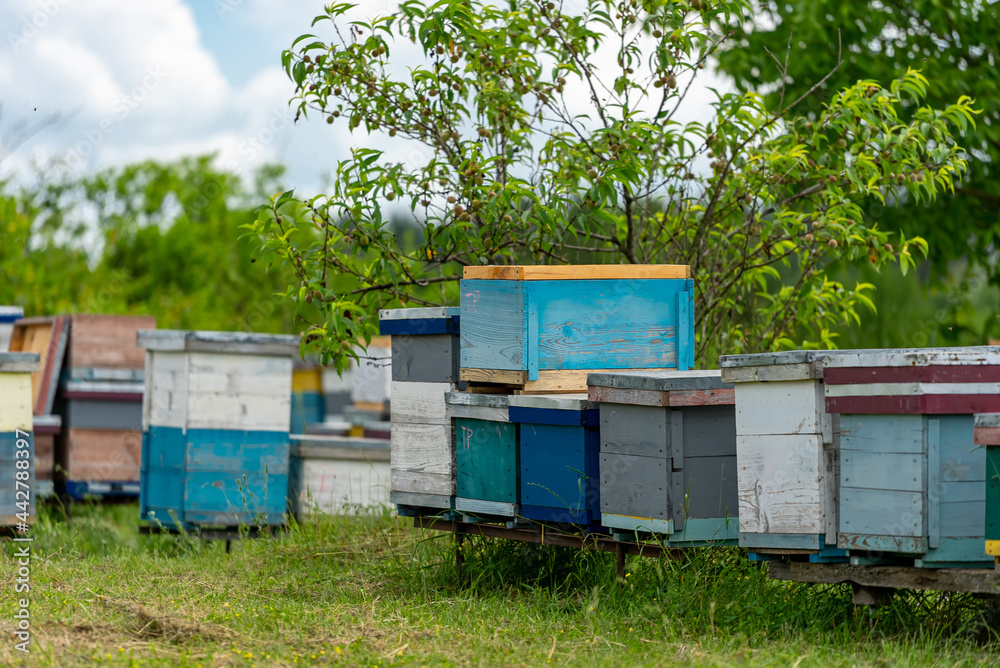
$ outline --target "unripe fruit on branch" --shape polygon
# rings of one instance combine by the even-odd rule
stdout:
[[[836,239],[830,239],[828,242],[828,246],[832,249],[836,249],[838,245],[838,243]]]

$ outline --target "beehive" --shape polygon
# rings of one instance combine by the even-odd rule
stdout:
[[[151,316],[131,316],[79,314],[69,316],[69,334],[56,411],[62,417],[62,435],[56,442],[55,461],[58,478],[68,496],[81,499],[89,495],[139,495],[142,442],[142,408],[145,353],[136,343],[136,332],[141,328],[156,328],[156,318]]]
[[[41,416],[37,415],[33,416],[34,434],[34,454],[36,488],[38,497],[47,497],[54,494],[54,483],[55,443],[61,432],[62,419],[59,414]]]
[[[8,351],[15,321],[19,320],[23,318],[23,308],[18,306],[0,306],[0,353]]]
[[[520,514],[520,472],[518,426],[509,422],[509,396],[452,392],[446,395],[447,413],[452,422],[455,440],[455,509],[471,515],[506,518],[515,518]]]
[[[817,559],[846,559],[846,553],[837,548],[837,525],[838,453],[839,441],[836,422],[825,410],[822,361],[833,353],[825,351],[790,351],[778,353],[724,356],[720,358],[721,380],[735,385],[737,448],[738,511],[740,530],[739,543],[753,552],[786,551],[807,551]]]
[[[985,486],[985,553],[1000,564],[1000,412],[975,415],[975,445],[986,447]]]
[[[290,495],[296,517],[304,518],[317,513],[332,515],[369,510],[378,511],[389,503],[390,469],[390,445],[382,440],[310,435],[295,437],[291,446]]]
[[[520,479],[520,515],[526,519],[549,522],[578,524],[596,528],[600,522],[600,495],[599,472],[600,442],[597,406],[582,395],[526,395],[509,397],[509,421],[516,425],[518,435]]]
[[[190,331],[153,330],[139,332],[138,343],[147,350],[146,387],[143,405],[143,437],[141,519],[169,527],[222,526],[283,523],[289,485],[288,479],[292,360],[299,350],[297,337],[280,335]]]
[[[4,483],[0,486],[0,527],[8,528],[34,524],[36,487],[34,476],[34,460],[35,456],[32,417],[32,389],[31,374],[40,368],[40,356],[33,353],[0,353],[0,432],[0,474]]]
[[[53,316],[21,319],[15,322],[12,331],[9,346],[11,352],[28,352],[40,354],[40,367],[32,376],[32,406],[35,415],[50,415],[53,411],[58,387],[60,381],[69,334],[70,320],[64,316]]]
[[[588,265],[548,267],[466,267],[461,285],[461,378],[470,382],[509,385],[530,392],[585,392],[587,370],[659,368],[687,369],[693,365],[693,286],[687,266]]]
[[[291,414],[291,434],[304,434],[308,425],[324,422],[325,417],[325,397],[323,391],[323,374],[321,369],[314,361],[305,361],[297,357],[294,362],[292,382]]]
[[[890,558],[914,559],[915,566],[931,568],[987,566],[991,562],[985,551],[987,448],[975,445],[975,414],[1000,411],[1000,348],[967,348],[851,351],[824,360],[826,411],[841,416],[839,546],[848,549],[853,561]]]
[[[391,355],[391,340],[387,337],[376,337],[371,341],[366,350],[357,350],[360,359],[352,361],[350,369],[351,387],[351,399],[355,408],[379,412],[387,410],[391,394]]]
[[[324,403],[324,415],[328,418],[344,416],[344,410],[352,405],[351,393],[352,389],[352,373],[349,368],[341,375],[332,367],[324,367],[321,371],[321,378]]]
[[[589,399],[600,402],[601,474],[601,524],[622,532],[647,532],[661,534],[669,544],[684,546],[735,542],[739,535],[735,393],[733,384],[722,382],[720,370],[704,371],[657,371],[590,374]]]
[[[447,510],[452,508],[455,494],[455,457],[452,425],[446,413],[445,394],[457,389],[458,309],[441,307],[385,310],[380,312],[380,333],[391,336],[392,363],[391,410],[391,425],[370,421],[364,425],[366,436],[385,437],[387,428],[391,430],[392,454],[392,500],[399,505]]]

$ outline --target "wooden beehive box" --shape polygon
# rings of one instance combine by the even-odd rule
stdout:
[[[448,417],[452,420],[455,437],[455,478],[456,490],[455,509],[473,516],[513,518],[519,515],[520,469],[517,425],[509,421],[509,396],[453,392],[446,395]]]
[[[590,374],[589,398],[600,403],[602,525],[623,532],[647,532],[661,534],[668,544],[683,546],[735,542],[738,537],[737,446],[734,386],[721,380],[721,371],[651,371]]]
[[[283,523],[288,491],[289,442],[292,364],[298,349],[298,337],[281,335],[190,331],[154,330],[139,332],[138,343],[147,350],[143,421],[142,485],[140,503],[141,519],[173,528],[175,523],[185,527]]]
[[[466,267],[461,285],[461,379],[476,383],[506,385],[528,392],[585,392],[587,370],[662,368],[689,369],[693,364],[693,286],[687,266],[588,265],[584,266]]]
[[[131,381],[98,381],[70,380],[62,384],[56,410],[61,417],[62,437],[56,441],[55,458],[58,479],[70,497],[82,499],[89,495],[137,495],[139,491],[141,460],[143,383]]]
[[[392,501],[399,505],[447,510],[452,508],[455,494],[455,456],[452,424],[446,413],[445,395],[457,388],[458,309],[441,307],[385,310],[380,312],[380,334],[391,335],[392,364],[391,409],[392,474]],[[384,436],[386,425],[370,422],[365,425],[365,436]]]
[[[368,510],[378,512],[389,503],[390,473],[390,445],[382,440],[310,435],[293,437],[291,449],[290,480],[290,496],[296,517],[303,518],[319,513],[331,515]]]
[[[23,308],[19,306],[0,306],[0,352],[8,352],[15,322],[23,318]]]
[[[92,380],[99,381],[121,379],[142,380],[141,373],[144,367],[145,357],[144,351],[135,343],[137,330],[155,329],[156,317],[147,316],[76,314],[69,317],[70,323],[70,332],[66,358],[66,365],[70,378],[80,380]],[[108,374],[109,370],[118,370],[118,374]],[[140,372],[129,375],[128,370]]]
[[[377,337],[372,339],[366,350],[357,349],[359,359],[352,361],[350,369],[351,387],[351,399],[355,408],[371,411],[386,411],[390,399],[392,374],[391,364],[392,354],[390,337]]]
[[[825,410],[822,360],[836,351],[789,351],[777,353],[724,356],[720,358],[721,380],[735,385],[740,544],[755,553],[807,551],[816,559],[846,559],[846,553],[837,548],[838,437],[835,421]]]
[[[56,441],[61,432],[62,419],[59,414],[52,415],[34,415],[33,420],[34,429],[35,473],[37,496],[42,497],[48,497],[54,495],[54,470]]]
[[[988,566],[991,561],[985,551],[987,448],[975,444],[975,413],[1000,412],[1000,348],[975,347],[966,348],[850,351],[824,360],[825,400],[827,412],[841,415],[839,545],[849,550],[852,560],[870,564],[872,557],[914,560],[915,566],[931,568]],[[991,440],[982,433],[980,440]]]
[[[34,524],[36,487],[34,476],[34,462],[35,456],[32,413],[31,375],[40,368],[40,356],[33,353],[0,353],[0,474],[4,483],[0,486],[0,527],[9,528]]]
[[[292,382],[291,415],[291,434],[304,434],[308,425],[324,422],[325,417],[325,398],[323,392],[323,371],[314,361],[305,361],[297,357],[294,361]]]
[[[509,421],[517,426],[519,450],[520,485],[520,515],[529,520],[596,526],[600,524],[600,507],[599,461],[600,455],[599,416],[596,404],[587,400],[586,395],[567,394],[563,395],[526,395],[509,397]]]
[[[985,553],[1000,563],[1000,412],[975,415],[975,444],[986,448],[985,485]]]
[[[69,318],[62,316],[21,319],[15,322],[12,331],[9,347],[11,352],[29,352],[38,354],[41,360],[39,369],[31,377],[33,411],[35,415],[47,415],[52,414],[63,365],[69,330]]]

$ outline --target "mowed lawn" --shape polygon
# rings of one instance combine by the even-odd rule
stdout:
[[[27,657],[13,647],[16,566],[11,542],[3,546],[0,662],[12,665],[67,666],[94,664],[208,666],[279,665],[431,665],[538,666],[556,665],[729,666],[967,666],[1000,664],[999,617],[995,603],[966,596],[908,593],[875,611],[851,607],[848,587],[819,587],[773,582],[736,547],[697,550],[681,561],[629,558],[627,578],[617,581],[613,556],[484,539],[467,539],[463,584],[456,582],[453,539],[438,532],[414,530],[410,520],[383,515],[325,518],[296,527],[280,537],[236,542],[228,555],[222,543],[161,536],[139,537],[136,505],[75,507],[69,523],[56,511],[43,511],[36,529],[31,580],[32,646]]]

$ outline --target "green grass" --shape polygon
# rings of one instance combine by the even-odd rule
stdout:
[[[245,665],[500,665],[861,666],[996,665],[1000,646],[991,630],[993,606],[968,596],[903,594],[888,606],[873,611],[852,607],[846,586],[813,587],[771,581],[735,547],[693,551],[682,561],[629,558],[625,582],[616,582],[614,556],[471,537],[465,542],[465,585],[456,584],[453,540],[443,533],[414,530],[410,520],[383,515],[327,518],[299,526],[278,538],[238,541],[226,555],[223,543],[138,534],[136,505],[107,507],[77,506],[69,523],[44,510],[35,531],[31,600],[34,645],[27,660],[12,647],[15,566],[8,543],[2,563],[0,662],[41,666],[108,665],[240,666]]]

